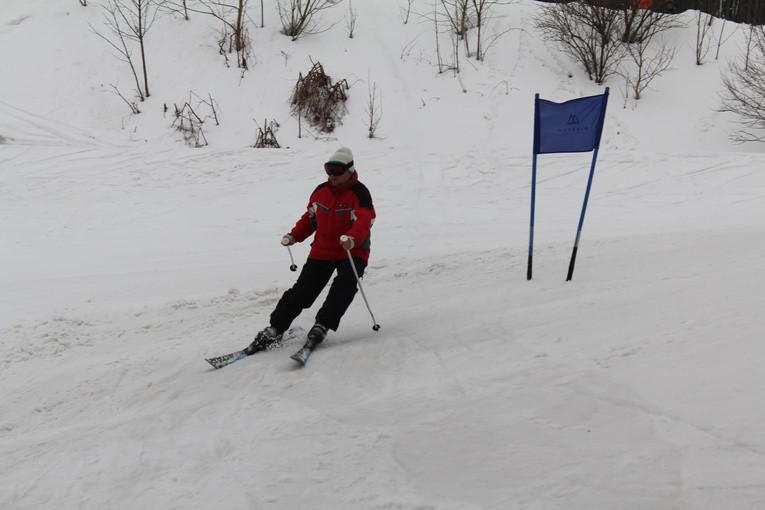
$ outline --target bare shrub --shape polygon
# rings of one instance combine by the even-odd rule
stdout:
[[[591,0],[586,2],[576,1],[544,5],[534,22],[545,38],[560,45],[562,49],[583,66],[589,78],[602,85],[608,77],[616,72],[619,61],[623,58],[624,50],[621,44],[622,26],[620,22],[621,11],[609,7],[606,0]]]
[[[632,93],[634,99],[638,100],[642,97],[642,93],[653,80],[669,69],[677,50],[677,46],[662,42],[656,52],[648,53],[648,41],[638,41],[626,46],[628,60],[631,64],[631,70],[624,66],[620,67],[620,73],[625,79],[628,88]]]
[[[249,34],[246,28],[242,29],[238,37],[235,32],[230,32],[230,25],[224,23],[217,41],[219,49],[219,53],[224,59],[226,67],[230,66],[228,55],[232,53],[236,55],[237,67],[242,70],[242,75],[249,69],[248,62],[252,52],[250,41]],[[241,40],[242,46],[237,49],[237,40]]]
[[[221,22],[223,26],[218,40],[219,52],[224,58],[228,67],[228,53],[236,53],[237,61],[237,67],[246,70],[248,58],[251,54],[251,41],[247,29],[247,22],[249,18],[247,14],[248,0],[233,0],[233,5],[222,0],[198,0],[188,6],[186,0],[164,0],[166,9],[184,13],[184,17],[188,20],[188,12],[192,12],[211,16]]]
[[[442,9],[441,12],[453,32],[458,36],[459,40],[464,41],[466,52],[469,56],[469,45],[467,35],[469,30],[473,27],[474,21],[473,16],[470,10],[470,0],[440,0]]]
[[[677,52],[677,44],[670,44],[665,40],[659,41],[656,36],[672,28],[682,26],[675,16],[647,9],[641,8],[642,1],[629,0],[622,10],[622,40],[625,50],[625,60],[620,67],[619,73],[625,78],[628,90],[632,92],[633,98],[638,101],[642,96],[642,92],[648,87],[651,82],[669,68]],[[653,8],[659,8],[666,7],[667,1],[653,3]]]
[[[305,118],[311,126],[317,128],[320,132],[329,133],[333,132],[336,126],[341,123],[341,118],[347,111],[345,105],[347,98],[346,91],[350,88],[345,78],[333,84],[331,78],[325,73],[321,64],[317,61],[305,77],[301,73],[293,90],[291,101],[292,111],[297,114],[299,120]]]
[[[651,8],[644,8],[644,0],[621,0],[624,4],[620,6],[622,22],[621,35],[621,41],[625,43],[645,42],[657,34],[672,28],[683,26],[676,16],[666,12],[672,0],[657,0],[650,3]]]
[[[281,148],[274,134],[273,127],[274,121],[270,125],[265,119],[263,128],[258,127],[258,133],[256,141],[254,145],[255,148]]]
[[[179,108],[177,104],[175,106],[175,117],[172,126],[183,135],[184,141],[191,147],[196,148],[209,145],[202,129],[203,119],[197,115],[192,106],[187,101]]]
[[[443,26],[455,40],[453,46],[458,47],[463,43],[466,57],[473,57],[479,61],[484,60],[487,50],[508,30],[489,36],[488,27],[489,22],[493,17],[492,12],[496,6],[504,4],[509,0],[439,0],[434,3],[433,15],[437,34],[440,30],[438,26]],[[452,67],[459,69],[458,56],[455,56],[455,63]],[[475,50],[471,51],[471,33],[475,46]],[[439,65],[439,73],[444,71]]]
[[[765,142],[765,27],[759,26],[754,31],[752,47],[747,49],[748,54],[743,58],[744,62],[732,62],[729,66],[726,74],[722,77],[725,90],[720,94],[721,106],[720,111],[732,112],[739,117],[740,128],[731,136],[733,140],[739,142],[754,141]]]
[[[111,84],[112,90],[113,88],[113,93],[119,97],[127,104],[130,109],[132,114],[140,114],[141,112],[137,105],[135,101],[127,100],[119,90],[115,84]]]
[[[197,99],[197,106],[193,107],[188,100],[180,107],[174,103],[174,119],[172,125],[176,130],[182,134],[185,142],[188,146],[196,148],[208,145],[208,142],[204,133],[203,125],[207,120],[212,119],[215,121],[215,125],[219,125],[216,103],[211,96],[208,95],[209,101],[201,99],[192,92],[191,97]],[[206,111],[201,115],[197,112],[206,106]]]
[[[294,42],[303,34],[315,33],[323,30],[318,27],[318,20],[315,18],[320,11],[330,8],[336,3],[332,0],[277,0],[277,8],[282,26],[282,33],[291,37]]]

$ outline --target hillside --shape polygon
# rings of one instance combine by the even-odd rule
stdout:
[[[590,154],[540,156],[533,281],[526,277],[534,92],[555,102],[603,92],[535,34],[530,22],[538,5],[524,1],[501,8],[497,29],[510,28],[481,63],[464,61],[460,78],[434,72],[432,28],[415,16],[404,26],[397,2],[354,2],[360,16],[353,40],[342,31],[346,3],[324,13],[329,30],[294,42],[279,34],[274,9],[267,9],[266,28],[253,30],[255,61],[247,73],[223,66],[210,20],[161,18],[149,34],[152,94],[135,117],[110,90],[111,83],[129,91],[129,74],[87,26],[101,23],[97,2],[4,0],[0,6],[0,190],[0,509],[31,509],[497,509],[759,509],[765,507],[764,349],[765,155],[757,145],[732,145],[727,138],[733,119],[714,110],[720,70],[737,51],[738,35],[724,41],[720,60],[696,67],[692,59],[693,28],[674,30],[680,49],[675,69],[663,75],[637,104],[623,99],[615,80],[573,281],[564,282],[587,177]],[[289,358],[310,327],[318,304],[296,320],[284,346],[214,372],[202,358],[243,348],[266,323],[276,301],[296,278],[280,239],[304,210],[309,193],[324,179],[321,163],[341,144],[353,148],[360,178],[372,192],[378,216],[364,288],[381,329],[376,333],[362,299],[356,299],[338,330],[301,370]],[[286,103],[292,86],[314,60],[351,85],[347,117],[332,136],[297,138],[297,123]],[[221,124],[207,128],[208,147],[185,147],[162,106],[188,100],[190,91],[218,102]],[[382,92],[383,118],[377,139],[366,138],[365,112],[370,79]],[[255,124],[276,119],[282,149],[253,149]],[[303,265],[308,245],[293,247],[296,263]]]
[[[282,146],[302,149],[316,145],[315,137],[342,140],[350,145],[416,150],[422,146],[463,151],[493,146],[524,155],[529,151],[534,92],[554,102],[603,92],[571,60],[539,38],[532,24],[537,6],[527,1],[496,7],[488,28],[503,35],[489,48],[485,63],[459,56],[460,77],[451,72],[438,73],[435,35],[427,6],[415,1],[409,23],[403,24],[402,6],[395,2],[374,2],[363,6],[351,4],[358,16],[353,39],[347,37],[348,3],[342,3],[322,13],[318,26],[328,30],[293,41],[279,33],[280,25],[275,7],[265,10],[265,28],[259,28],[259,14],[251,13],[252,54],[248,71],[242,72],[220,55],[217,40],[221,22],[198,13],[188,21],[167,14],[159,17],[147,34],[148,71],[151,95],[145,102],[136,102],[142,113],[134,116],[113,88],[132,101],[135,86],[128,67],[96,33],[110,35],[97,1],[83,8],[76,2],[43,2],[35,8],[20,0],[8,0],[0,9],[3,20],[0,37],[7,49],[21,44],[24,52],[7,52],[2,64],[0,134],[24,144],[56,137],[96,143],[150,142],[165,143],[182,139],[172,128],[174,106],[212,99],[218,107],[219,127],[208,121],[204,131],[212,147],[241,148],[252,145],[264,120],[278,122],[277,136]],[[624,100],[624,79],[615,76],[607,83],[613,91],[604,136],[610,150],[673,151],[727,151],[762,150],[755,145],[732,145],[727,136],[735,126],[735,118],[717,112],[721,73],[729,59],[740,56],[745,33],[730,22],[716,24],[709,36],[710,47],[705,66],[695,66],[695,12],[688,11],[676,17],[687,27],[668,32],[665,38],[677,45],[678,52],[671,69],[655,79],[640,101]],[[312,62],[320,62],[335,81],[346,79],[350,86],[346,122],[329,138],[315,132],[298,140],[297,118],[289,111],[289,97],[299,75],[311,70]],[[382,118],[377,141],[367,141],[369,84],[376,86]],[[441,61],[455,63],[449,52],[450,38],[441,33]],[[200,115],[209,111],[202,105]]]

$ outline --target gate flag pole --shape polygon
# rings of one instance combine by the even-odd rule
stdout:
[[[575,242],[566,281],[571,280],[593,178],[604,123],[609,91],[607,86],[602,95],[579,98],[562,103],[539,99],[539,94],[535,94],[535,107],[533,153],[531,196],[530,236],[527,275],[527,280],[531,280],[532,268],[537,160],[537,154],[584,152],[594,151],[583,205],[578,226]]]
[[[533,155],[531,188],[530,213],[529,245],[528,250],[527,275],[527,280],[532,280],[533,249],[534,232],[535,210],[536,180],[537,166],[537,153],[535,150]],[[537,147],[537,138],[539,135],[537,109],[538,107],[539,95],[538,92],[535,96],[535,108],[534,131],[534,147]]]

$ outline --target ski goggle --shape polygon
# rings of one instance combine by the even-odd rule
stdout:
[[[349,171],[349,169],[353,167],[353,161],[347,164],[336,162],[329,162],[325,163],[324,167],[327,174],[331,176],[338,177]]]

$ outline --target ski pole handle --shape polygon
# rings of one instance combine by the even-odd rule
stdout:
[[[350,250],[346,250],[347,255],[353,272],[362,295],[363,299],[373,321],[373,331],[380,331],[380,325],[376,321],[367,299],[357,271]],[[348,236],[342,235],[340,238],[341,242],[344,242],[348,240]]]
[[[287,248],[291,261],[290,270],[294,272],[297,270],[297,266],[295,265],[293,256],[289,245],[295,244],[295,240],[291,233],[287,233],[282,237],[281,244]]]

